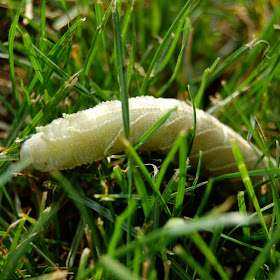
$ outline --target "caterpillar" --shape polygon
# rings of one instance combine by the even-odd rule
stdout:
[[[37,132],[23,144],[21,151],[21,159],[28,158],[36,169],[43,171],[70,169],[84,164],[88,164],[102,159],[109,155],[123,152],[125,148],[122,139],[124,135],[121,101],[108,101],[99,104],[93,108],[81,111],[70,115],[64,114],[62,118],[57,119],[45,126],[36,128]],[[177,110],[172,113],[166,121],[141,147],[141,151],[155,151],[165,154],[169,151],[180,132],[193,126],[193,108],[184,102],[174,99],[155,98],[150,96],[142,96],[129,99],[130,129],[130,140],[133,145],[147,130],[172,109],[177,106]],[[252,169],[261,153],[257,148],[253,148],[250,144],[231,128],[223,124],[214,117],[196,108],[196,128],[195,137],[190,156],[190,164],[196,167],[201,150],[203,157],[201,169],[213,176],[229,172],[235,172],[237,169],[230,142],[234,138],[238,143],[248,169]]]

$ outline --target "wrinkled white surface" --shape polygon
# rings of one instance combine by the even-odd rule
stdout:
[[[37,133],[25,142],[21,150],[21,158],[30,157],[33,165],[37,170],[46,171],[54,169],[68,169],[102,159],[111,154],[116,154],[124,151],[124,146],[121,139],[124,136],[121,105],[121,101],[108,101],[100,104],[93,108],[75,113],[55,120],[46,126],[37,128]],[[143,96],[129,99],[130,117],[130,139],[133,144],[157,121],[173,108],[177,107],[177,109],[148,141],[141,147],[141,151],[156,151],[167,153],[177,137],[180,131],[185,130],[193,126],[193,109],[183,101],[172,99],[155,98],[148,96]],[[251,169],[257,160],[257,156],[249,144],[238,134],[230,128],[220,123],[217,119],[206,113],[197,109],[197,120],[196,135],[190,158],[192,166],[196,165],[199,151],[203,151],[203,159],[202,168],[212,175],[216,175],[237,170],[230,143],[231,138],[237,140],[248,168]]]

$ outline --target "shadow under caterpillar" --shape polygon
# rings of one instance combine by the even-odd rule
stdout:
[[[57,119],[45,126],[36,128],[37,133],[24,143],[21,150],[21,159],[28,158],[36,169],[43,171],[68,169],[102,159],[109,155],[123,152],[125,148],[122,139],[124,135],[121,101],[106,101],[92,108],[69,115],[64,114],[62,118]],[[256,147],[252,148],[250,144],[231,128],[221,123],[214,117],[196,108],[196,129],[194,142],[190,155],[190,164],[196,167],[200,149],[203,155],[202,170],[213,176],[238,171],[231,147],[230,140],[235,139],[239,146],[248,169],[251,170],[262,154]],[[130,140],[133,145],[147,130],[172,109],[177,106],[177,110],[173,112],[161,127],[141,146],[140,151],[155,151],[166,154],[170,149],[180,132],[193,126],[193,108],[184,102],[174,99],[155,98],[150,96],[142,96],[129,99],[130,129]],[[264,157],[263,163],[268,167],[268,160]]]

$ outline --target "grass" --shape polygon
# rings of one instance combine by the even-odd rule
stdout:
[[[280,8],[278,1],[172,1],[165,0],[81,1],[41,1],[40,6],[32,5],[33,17],[28,19],[28,25],[22,22],[26,17],[24,9],[30,2],[8,0],[0,6],[0,22],[3,27],[0,32],[0,112],[1,116],[0,199],[0,279],[48,279],[52,276],[73,279],[279,279],[279,227],[280,214],[279,193],[279,158],[280,100],[279,96],[280,56],[279,26]],[[240,172],[209,178],[200,170],[202,154],[198,166],[190,168],[186,163],[194,137],[192,130],[181,133],[167,156],[152,153],[138,153],[138,149],[167,119],[171,111],[154,125],[133,147],[129,142],[129,125],[128,98],[141,95],[190,99],[195,106],[214,115],[260,149],[265,158],[276,157],[276,167],[270,160],[270,168],[248,171],[236,143],[231,144]],[[126,150],[125,154],[71,170],[43,173],[33,169],[24,169],[28,163],[19,160],[20,144],[35,132],[35,127],[46,124],[66,113],[73,113],[110,99],[120,99],[122,103]],[[173,164],[173,157],[179,154],[179,165]],[[265,176],[264,181],[254,180],[253,176]],[[230,179],[242,178],[232,186]]]

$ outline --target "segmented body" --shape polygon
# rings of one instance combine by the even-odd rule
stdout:
[[[124,135],[121,104],[120,100],[102,103],[91,109],[64,116],[43,127],[37,127],[37,133],[24,143],[21,152],[21,158],[29,157],[34,167],[39,170],[44,171],[55,169],[68,169],[102,159],[109,155],[123,152],[125,148],[122,139]],[[193,108],[184,102],[173,99],[154,98],[149,96],[133,98],[129,99],[130,117],[130,140],[133,144],[153,125],[170,110],[177,107],[167,120],[141,148],[142,151],[156,151],[167,154],[180,132],[193,126]],[[212,175],[216,175],[237,170],[230,142],[231,138],[237,140],[248,168],[252,169],[258,157],[248,142],[233,130],[220,122],[212,116],[200,110],[196,110],[197,117],[196,134],[190,157],[191,164],[195,166],[198,160],[198,154],[201,149],[203,156],[202,168]]]

